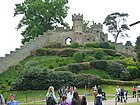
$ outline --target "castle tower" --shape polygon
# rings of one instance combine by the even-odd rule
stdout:
[[[83,14],[77,14],[79,15],[74,14],[73,16],[72,14],[73,27],[73,31],[76,33],[82,33],[82,28],[83,18]]]

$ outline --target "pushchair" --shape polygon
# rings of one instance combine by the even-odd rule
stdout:
[[[102,92],[102,100],[107,100],[106,97],[106,93],[104,92]]]

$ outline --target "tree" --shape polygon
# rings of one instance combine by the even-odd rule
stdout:
[[[25,27],[25,30],[20,34],[22,35],[24,39],[22,41],[23,44],[33,38],[38,36],[40,34],[42,35],[43,32],[48,32],[46,31],[54,29],[58,24],[60,24],[65,26],[68,25],[64,22],[64,18],[67,16],[67,12],[69,8],[67,5],[68,1],[68,0],[24,0],[24,2],[14,5],[17,7],[13,10],[15,11],[14,16],[16,16],[22,14],[23,16],[19,23],[17,27],[17,30],[22,28]]]
[[[137,60],[139,63],[140,65],[140,35],[139,38],[138,36],[135,44],[137,45],[135,47],[137,56]]]
[[[128,14],[126,13],[122,13],[116,12],[114,13],[113,13],[107,16],[104,21],[103,24],[106,24],[104,25],[108,26],[108,31],[113,35],[115,39],[115,44],[117,42],[118,36],[122,37],[126,37],[124,36],[128,37],[128,34],[124,31],[129,30],[129,28],[127,24],[126,23],[126,19],[128,16]]]

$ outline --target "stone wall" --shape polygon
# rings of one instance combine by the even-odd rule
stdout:
[[[125,54],[128,56],[134,56],[135,54],[133,46],[126,46],[121,43],[117,43],[115,47],[118,53],[119,52]]]
[[[40,36],[34,39],[35,40],[30,40],[30,42],[26,43],[24,44],[26,45],[19,47],[21,48],[16,48],[15,51],[11,51],[10,54],[6,54],[5,57],[1,57],[0,60],[0,73],[1,73],[8,69],[10,66],[17,65],[17,64],[28,56],[29,56],[31,51],[36,49],[39,48],[43,47],[48,39],[47,36],[48,35],[43,34],[45,35],[38,35]]]

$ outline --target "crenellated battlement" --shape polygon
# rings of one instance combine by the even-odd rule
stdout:
[[[76,15],[77,14],[72,15],[72,21],[77,20],[83,20],[83,14],[78,13],[80,14]]]

